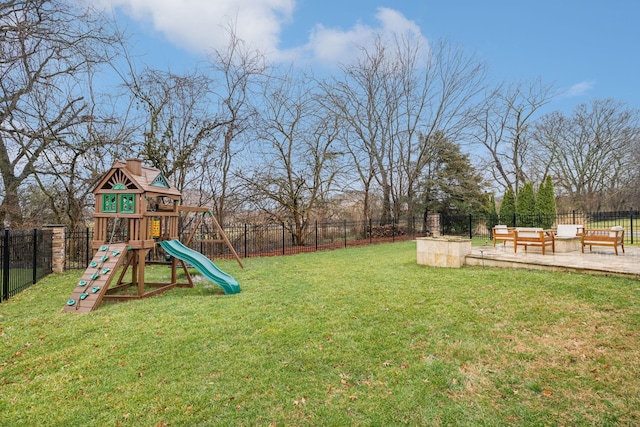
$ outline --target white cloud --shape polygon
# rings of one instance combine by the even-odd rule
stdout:
[[[389,34],[408,33],[412,35],[422,37],[419,26],[414,22],[408,19],[401,13],[395,10],[387,8],[379,8],[378,10],[377,17],[380,22],[385,33]]]
[[[265,53],[277,52],[281,27],[291,18],[296,0],[185,0],[181,1],[169,0],[102,0],[110,3],[112,7],[118,7],[135,20],[147,22],[174,44],[198,52],[204,52],[214,48],[226,48],[228,37],[228,29],[232,27],[238,37],[248,42]]]
[[[573,85],[562,94],[562,98],[568,98],[577,97],[583,95],[587,93],[594,87],[595,83],[594,81],[583,81]]]
[[[379,8],[376,13],[377,27],[356,23],[347,30],[337,29],[318,24],[310,32],[309,41],[303,46],[285,50],[279,48],[282,27],[292,19],[296,0],[100,0],[118,8],[135,20],[148,23],[170,41],[178,46],[198,52],[205,52],[215,48],[224,48],[227,44],[229,27],[234,28],[238,37],[269,56],[275,61],[296,58],[309,62],[330,65],[346,62],[355,57],[359,47],[370,45],[378,34],[387,37],[399,34],[415,37],[421,40],[425,46],[429,46],[416,24],[397,11],[387,8]]]
[[[308,43],[303,47],[297,49],[298,54],[311,58],[317,62],[331,65],[339,63],[346,63],[356,57],[360,48],[370,46],[378,35],[385,39],[391,39],[396,36],[407,36],[420,40],[424,47],[428,48],[428,42],[421,33],[419,26],[414,22],[408,19],[396,10],[380,7],[377,12],[376,16],[379,26],[374,27],[357,23],[351,28],[347,30],[332,29],[319,24],[313,29]]]

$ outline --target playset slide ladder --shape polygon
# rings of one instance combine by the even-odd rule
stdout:
[[[99,248],[89,266],[80,280],[75,287],[70,298],[65,306],[64,311],[69,312],[86,313],[91,311],[98,307],[102,300],[117,270],[126,258],[127,250],[127,243],[118,243],[116,244],[106,245]]]
[[[235,278],[219,269],[211,260],[204,255],[183,245],[179,240],[166,240],[158,243],[168,254],[182,261],[192,265],[209,280],[219,285],[224,290],[225,294],[234,294],[240,292],[240,286]]]

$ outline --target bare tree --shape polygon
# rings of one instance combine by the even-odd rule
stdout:
[[[240,202],[241,198],[229,197],[232,190],[233,161],[237,154],[244,148],[248,130],[251,130],[251,123],[255,121],[256,112],[255,99],[259,97],[258,86],[265,76],[268,68],[264,56],[258,51],[253,51],[229,29],[229,42],[226,49],[215,50],[210,57],[210,66],[216,83],[214,93],[218,106],[221,125],[217,129],[214,137],[216,144],[214,158],[203,161],[201,166],[208,178],[203,194],[209,194],[214,207],[215,214],[220,222],[224,221],[230,200]],[[207,204],[208,199],[201,202]]]
[[[266,86],[263,110],[256,128],[260,144],[258,148],[259,163],[252,171],[240,173],[247,191],[254,195],[253,204],[272,219],[288,226],[296,244],[304,244],[307,229],[317,206],[331,190],[339,171],[340,152],[336,150],[338,134],[338,123],[336,115],[321,106],[310,84],[311,80],[303,76],[290,74],[271,79]]]
[[[201,187],[201,180],[207,178],[195,167],[203,162],[212,161],[214,153],[212,142],[215,132],[224,122],[217,116],[217,112],[213,107],[211,92],[212,79],[196,71],[181,75],[166,71],[147,69],[138,74],[132,72],[127,86],[135,100],[141,108],[144,133],[142,143],[137,146],[137,156],[149,161],[181,191],[191,188]]]
[[[365,193],[365,215],[369,216],[369,194],[373,179],[382,191],[382,220],[387,221],[393,216],[398,216],[404,211],[413,213],[416,202],[416,185],[422,169],[429,160],[431,149],[429,145],[437,135],[457,141],[472,122],[470,113],[474,98],[482,88],[484,77],[484,66],[473,58],[465,56],[462,50],[445,42],[430,46],[423,45],[422,40],[410,34],[402,34],[390,41],[378,37],[372,48],[361,48],[361,56],[353,64],[343,67],[345,79],[326,82],[323,86],[335,109],[339,112],[349,130],[348,148]]]
[[[444,141],[463,141],[473,123],[472,114],[476,106],[474,100],[483,89],[485,74],[485,65],[472,56],[467,56],[460,47],[441,42],[431,47],[427,57],[420,56],[423,50],[419,43],[401,39],[396,46],[395,62],[399,64],[398,72],[400,77],[399,91],[400,95],[396,118],[391,122],[394,129],[391,133],[398,173],[391,176],[397,176],[395,182],[401,183],[394,192],[394,212],[396,217],[400,216],[402,204],[406,203],[406,211],[413,215],[419,202],[416,196],[418,183],[426,165],[436,157]]]
[[[537,112],[553,98],[554,94],[552,85],[544,84],[540,79],[529,83],[522,83],[515,85],[501,85],[487,97],[484,105],[479,108],[476,118],[477,130],[474,139],[474,143],[485,150],[487,155],[485,164],[495,183],[504,189],[508,188],[515,192],[525,182],[535,180],[527,172],[530,148],[528,137]]]
[[[106,161],[105,151],[97,143],[100,139],[91,134],[89,138],[78,138],[82,140],[61,141],[43,154],[37,166],[34,178],[39,190],[48,202],[48,209],[52,216],[55,223],[67,225],[72,228],[79,227],[89,220],[86,216],[87,212],[93,205],[92,189],[104,172],[109,166]]]
[[[550,160],[550,172],[554,179],[555,188],[569,197],[571,208],[595,211],[603,209],[622,209],[627,202],[624,197],[630,187],[638,187],[633,181],[634,176],[633,171],[638,169],[634,161],[634,154],[640,138],[640,132],[638,111],[630,109],[624,104],[610,99],[604,99],[577,106],[571,116],[567,117],[559,112],[552,113],[543,117],[536,128],[535,139]]]
[[[85,77],[90,69],[110,61],[116,54],[113,47],[118,45],[118,34],[110,28],[106,19],[94,11],[64,0],[17,0],[0,3],[0,23],[2,36],[0,40],[0,86],[2,90],[0,97],[0,174],[5,193],[0,206],[0,221],[19,227],[22,220],[20,186],[34,174],[36,164],[52,145],[59,141],[68,140],[75,126],[96,120],[87,109]]]
[[[131,148],[132,134],[137,130],[130,126],[127,108],[122,108],[120,101],[124,98],[114,93],[113,88],[106,88],[107,92],[95,90],[99,85],[93,82],[100,79],[100,75],[95,76],[89,71],[86,95],[86,110],[94,120],[80,123],[71,127],[67,137],[55,140],[34,165],[35,172],[33,176],[36,185],[27,194],[30,205],[34,197],[47,200],[46,207],[41,208],[40,219],[45,211],[49,213],[48,221],[76,228],[91,220],[90,214],[94,204],[92,190],[104,172],[116,158],[129,157],[127,151]]]
[[[388,162],[392,154],[391,143],[392,122],[396,114],[399,93],[394,87],[398,80],[394,78],[395,66],[388,58],[387,47],[381,38],[377,38],[373,48],[361,48],[361,57],[357,58],[354,64],[343,67],[344,80],[334,79],[323,84],[324,90],[333,107],[340,113],[341,118],[348,129],[347,148],[363,187],[364,195],[364,204],[363,208],[365,217],[371,218],[370,205],[369,201],[372,182],[374,179],[382,190],[382,221],[389,221],[391,217],[391,168]]]
[[[50,221],[60,224],[65,224],[72,228],[81,226],[91,219],[89,215],[94,205],[92,190],[114,159],[118,157],[118,149],[131,140],[130,135],[131,130],[126,123],[126,118],[119,116],[123,121],[108,118],[115,117],[104,111],[98,113],[95,103],[91,110],[95,118],[102,117],[102,119],[80,124],[74,127],[72,134],[67,138],[58,140],[45,151],[35,166],[34,179],[40,192],[48,202],[48,208],[52,217]],[[106,106],[106,100],[102,99],[101,105]]]

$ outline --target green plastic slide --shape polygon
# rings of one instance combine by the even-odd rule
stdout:
[[[225,294],[234,294],[240,292],[240,286],[235,278],[219,269],[212,261],[202,254],[185,246],[177,240],[158,241],[159,245],[170,255],[182,261],[192,265],[204,276],[208,279],[217,284],[223,289]]]

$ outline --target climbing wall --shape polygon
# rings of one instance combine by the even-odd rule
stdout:
[[[98,307],[102,300],[117,270],[126,258],[127,248],[127,243],[119,243],[117,244],[106,245],[99,248],[89,266],[82,277],[75,286],[71,296],[64,308],[66,312],[88,313]]]

